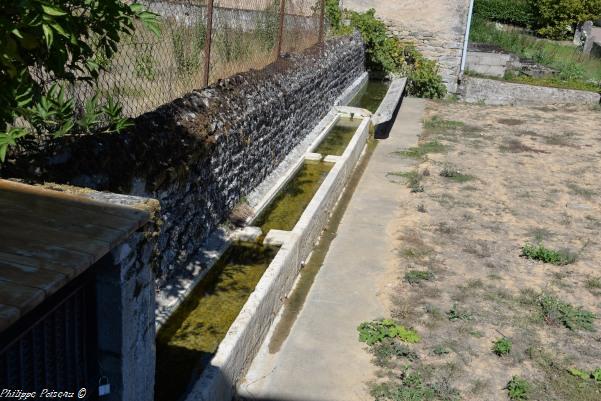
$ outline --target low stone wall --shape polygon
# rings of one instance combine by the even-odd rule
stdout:
[[[470,77],[465,76],[462,82],[459,91],[461,99],[467,102],[475,103],[482,102],[489,105],[537,105],[560,104],[571,104],[594,105],[600,103],[601,97],[598,93],[574,90],[553,88],[513,83],[495,80]]]
[[[161,204],[160,227],[155,262],[160,286],[170,277],[190,277],[197,251],[211,232],[227,219],[232,209],[265,178],[329,111],[334,102],[351,83],[364,72],[364,45],[359,35],[329,40],[325,46],[309,49],[300,55],[289,55],[264,69],[233,76],[205,89],[193,92],[135,120],[135,129],[120,135],[99,135],[75,138],[65,138],[45,144],[44,149],[26,152],[2,166],[1,176],[25,178],[29,180],[58,182],[157,199]]]

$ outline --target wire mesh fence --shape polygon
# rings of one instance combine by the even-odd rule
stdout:
[[[132,36],[123,41],[116,55],[106,64],[97,84],[101,94],[119,101],[123,108],[124,115],[134,117],[175,99],[192,90],[201,88],[220,79],[242,72],[263,67],[274,62],[282,52],[299,52],[319,42],[323,36],[323,0],[142,0],[145,7],[161,16],[161,35],[157,36],[140,25]],[[94,89],[83,83],[73,87],[73,95],[80,106],[94,94]]]

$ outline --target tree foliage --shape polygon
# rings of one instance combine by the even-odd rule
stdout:
[[[573,28],[577,25],[589,20],[595,20],[601,18],[601,0],[531,0],[534,8],[535,27],[540,35],[555,39],[562,39],[573,32]]]
[[[100,72],[105,68],[118,49],[118,45],[124,36],[131,35],[135,29],[134,22],[138,20],[155,34],[159,35],[158,16],[137,3],[129,4],[119,0],[3,0],[0,4],[0,113],[0,160],[4,160],[8,148],[29,134],[56,137],[73,133],[83,133],[100,128],[112,132],[118,132],[130,124],[121,115],[121,108],[112,98],[101,99],[99,94],[94,95],[78,111],[71,96],[66,95],[69,85],[79,82],[85,82],[94,88]],[[26,122],[16,127],[15,121]]]

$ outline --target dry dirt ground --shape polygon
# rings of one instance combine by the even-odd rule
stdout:
[[[601,204],[601,111],[597,109],[554,107],[495,107],[449,102],[429,102],[418,147],[397,154],[398,158],[415,158],[415,170],[391,171],[388,178],[408,187],[406,202],[395,235],[398,245],[398,287],[394,289],[391,317],[404,326],[415,329],[422,338],[416,345],[387,340],[369,348],[382,373],[372,390],[376,400],[484,400],[601,401],[601,369],[596,380],[593,374],[601,365],[601,293]],[[559,266],[522,256],[525,244],[556,250]],[[494,342],[502,339],[512,344],[509,353],[499,356],[493,352]],[[507,385],[515,375],[514,387]]]

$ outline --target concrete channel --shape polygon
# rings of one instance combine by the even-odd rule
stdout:
[[[309,258],[339,199],[354,172],[355,168],[365,151],[375,114],[383,123],[388,115],[392,115],[401,98],[405,83],[405,79],[394,80],[379,109],[373,114],[367,110],[355,107],[337,106],[323,119],[308,145],[303,142],[304,150],[298,159],[287,165],[287,170],[272,181],[269,188],[254,206],[255,213],[248,221],[248,226],[262,226],[260,244],[255,244],[250,252],[254,265],[262,265],[260,278],[247,284],[249,295],[213,354],[208,353],[196,357],[204,361],[202,370],[195,370],[200,377],[197,381],[187,385],[180,400],[229,401],[234,394],[236,384],[242,377],[260,347],[282,306],[283,301],[293,288],[299,272]],[[286,210],[276,211],[277,205],[282,202],[297,203],[295,183],[304,174],[314,174],[316,185],[311,189],[296,216]],[[190,283],[190,289],[170,305],[170,314],[163,313],[159,315],[165,331],[173,330],[169,327],[171,320],[181,325],[186,319],[177,317],[179,312],[186,309],[185,296],[203,296],[197,294],[196,283]],[[218,241],[218,246],[212,252],[215,267],[206,271],[219,268],[228,269],[232,260],[237,263],[227,248],[244,247],[247,252],[249,244],[230,241]],[[366,77],[362,77],[340,97],[339,104],[347,104],[352,101],[366,84]],[[275,212],[285,217],[285,223],[271,217]],[[157,372],[169,370],[169,366],[157,367]],[[268,225],[266,221],[278,221]],[[202,292],[202,280],[198,286]],[[236,238],[236,232],[229,237]],[[220,263],[218,255],[224,259]]]

